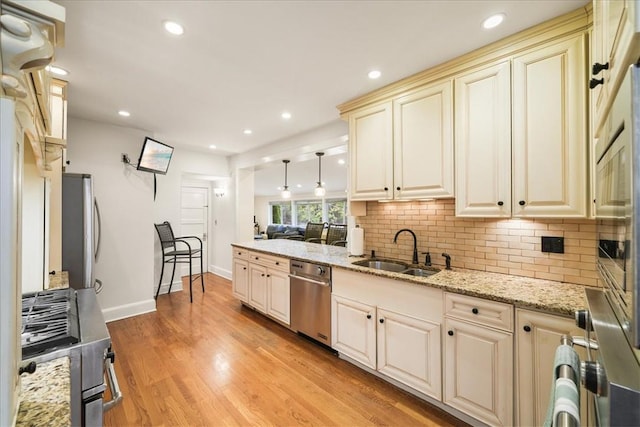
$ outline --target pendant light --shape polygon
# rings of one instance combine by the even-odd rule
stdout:
[[[318,158],[319,163],[318,170],[318,180],[317,185],[314,191],[314,195],[317,197],[322,197],[325,195],[326,191],[322,184],[321,175],[321,159],[324,154],[323,152],[319,152],[315,153]]]
[[[291,197],[291,193],[289,189],[288,190],[287,179],[287,166],[290,161],[291,160],[282,160],[285,166],[285,177],[283,191],[282,189],[281,196],[282,198],[287,199]]]

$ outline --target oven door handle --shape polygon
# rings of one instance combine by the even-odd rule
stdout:
[[[110,401],[103,403],[103,411],[106,412],[121,401],[123,396],[122,395],[117,379],[112,361],[108,358],[105,358],[105,364],[106,376],[108,381],[111,392],[112,398]]]

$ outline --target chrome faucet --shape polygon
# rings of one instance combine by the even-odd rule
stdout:
[[[412,230],[404,228],[406,229],[400,229],[395,235],[394,240],[393,238],[393,243],[397,243],[397,238],[400,233],[405,232],[409,232],[413,237],[414,244],[413,249],[413,259],[412,263],[414,264],[418,264],[417,240],[416,234],[412,231]]]

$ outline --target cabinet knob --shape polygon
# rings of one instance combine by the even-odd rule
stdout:
[[[476,308],[473,308],[472,311],[472,313],[477,315],[479,312],[480,311]]]
[[[366,318],[367,316],[367,319],[371,319],[372,317],[372,315],[371,314],[367,314]]]
[[[523,329],[525,332],[529,332],[531,331],[531,327],[529,325],[525,325],[523,328]]]
[[[27,373],[32,374],[36,371],[37,367],[36,362],[33,361],[28,364],[29,365],[23,366],[22,365],[19,369],[19,373],[17,374],[22,375],[23,373]]]
[[[270,277],[269,273],[268,275],[267,273],[266,277]]]
[[[243,267],[243,270],[247,270],[247,267]]]
[[[601,71],[610,69],[609,68],[609,62],[603,64],[601,63],[597,63],[597,62],[593,64],[592,69],[592,74],[595,75],[599,74]]]
[[[384,191],[388,191],[388,187],[384,187]]]
[[[262,273],[261,276],[264,277],[265,275],[266,274]]]
[[[384,318],[380,318],[379,321],[381,324],[384,323]]]
[[[453,330],[449,330],[448,333],[449,336],[453,336],[454,334]]]
[[[275,265],[280,265],[280,263],[279,262],[275,262]]]
[[[597,79],[593,78],[589,80],[589,88],[592,89],[593,89],[599,85],[604,84],[604,78]]]
[[[399,187],[396,187],[396,190],[399,191],[401,190],[401,187],[397,186]]]
[[[497,204],[499,206],[503,206],[504,204],[504,202],[502,201],[498,201]]]
[[[527,203],[523,200],[521,200],[517,203],[521,206],[523,206]]]

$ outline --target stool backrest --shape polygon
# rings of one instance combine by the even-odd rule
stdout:
[[[346,240],[347,234],[347,224],[329,224],[326,239],[326,244],[332,245],[336,242],[342,241]]]
[[[166,221],[160,224],[154,224],[158,234],[161,245],[163,250],[170,248],[175,249],[175,237],[170,224],[168,221]]]

